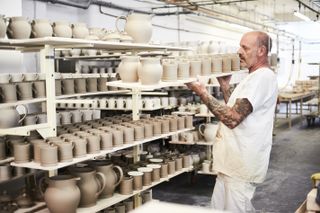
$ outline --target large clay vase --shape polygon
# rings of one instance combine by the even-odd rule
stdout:
[[[7,29],[5,19],[3,15],[0,15],[0,38],[4,38],[6,34]]]
[[[159,83],[160,80],[162,76],[163,70],[163,69],[160,63],[160,58],[141,58],[141,65],[138,70],[138,75],[142,85],[150,85]]]
[[[24,105],[20,105],[24,107],[25,112],[22,118],[20,118],[20,115],[15,107],[10,107],[1,109],[0,124],[0,128],[8,128],[17,126],[22,123],[28,113],[27,107]]]
[[[30,38],[31,32],[31,26],[26,17],[11,17],[9,20],[9,24],[7,28],[7,34],[9,38],[16,39],[25,39]]]
[[[53,28],[54,36],[56,37],[60,37],[71,38],[72,36],[72,29],[70,25],[66,22],[60,21],[58,21],[53,23]]]
[[[140,61],[138,56],[124,56],[122,57],[121,58],[121,62],[118,67],[118,71],[121,79],[123,82],[137,82],[138,80],[138,68],[140,65]]]
[[[44,199],[50,212],[53,213],[75,213],[80,201],[80,191],[76,183],[79,178],[75,178],[70,175],[60,175],[54,176],[49,178],[47,182],[49,186],[48,186],[44,194]]]
[[[76,23],[78,24],[73,24],[72,26],[73,38],[77,38],[82,39],[86,38],[89,34],[89,31],[85,23]]]
[[[44,19],[35,19],[37,20],[33,20],[32,25],[32,34],[34,38],[49,37],[51,37],[53,34],[53,30],[51,25],[49,21]]]
[[[205,141],[210,142],[216,141],[215,140],[218,128],[218,126],[219,125],[210,123],[208,124],[201,124],[199,127],[199,131],[201,135],[205,138]]]
[[[79,206],[82,207],[90,207],[96,205],[97,200],[99,195],[101,194],[105,187],[107,178],[106,180],[105,176],[102,173],[98,172],[92,168],[88,167],[70,167],[69,172],[73,175],[80,178],[80,180],[77,184],[80,190],[81,194],[80,202]]]
[[[90,161],[89,163],[90,167],[93,167],[97,171],[103,174],[105,174],[104,175],[106,179],[106,183],[104,188],[101,194],[100,193],[100,198],[107,198],[112,197],[115,189],[120,183],[123,178],[123,173],[122,169],[118,166],[114,166],[110,161],[102,160],[97,160],[93,161]],[[117,170],[118,170],[118,174],[114,171]]]
[[[124,18],[126,19],[125,30],[128,34],[128,35],[132,37],[134,42],[137,43],[147,43],[150,41],[152,34],[152,24],[151,22],[152,16],[148,15],[141,14],[137,14],[133,13]],[[118,17],[117,21],[117,23],[119,18],[123,18],[123,15],[122,17]]]

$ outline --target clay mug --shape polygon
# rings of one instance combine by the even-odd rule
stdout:
[[[5,74],[0,74],[0,84],[8,84],[10,82],[11,78],[11,74],[7,73],[3,73]],[[1,17],[0,19],[1,21]]]
[[[68,175],[59,175],[53,176],[45,179],[41,179],[39,185],[41,187],[44,180],[47,182],[48,186],[44,193],[42,188],[39,187],[39,191],[44,195],[44,199],[48,208],[50,212],[55,213],[65,213],[76,212],[78,206],[80,202],[80,195],[81,197],[80,191],[76,183],[81,179]]]
[[[47,37],[51,37],[53,34],[53,30],[51,25],[49,21],[44,19],[36,19],[31,22],[32,30],[32,36],[35,38]]]
[[[106,183],[104,188],[101,194],[100,193],[100,198],[107,198],[112,197],[115,189],[120,183],[123,178],[123,172],[120,166],[114,166],[110,161],[104,160],[95,160],[89,162],[90,167],[96,168],[95,169],[99,172],[100,172],[104,175],[106,179]]]
[[[98,104],[100,109],[106,109],[107,107],[107,98],[102,98],[98,100]]]
[[[53,144],[49,144],[48,146],[40,146],[40,162],[41,166],[48,167],[52,166],[56,166],[58,163],[58,148],[57,146]]]
[[[188,128],[193,128],[193,117],[191,116],[184,116],[185,120],[185,127]]]
[[[3,104],[4,103],[16,102],[18,99],[17,92],[17,88],[16,84],[3,84],[1,85],[0,86],[1,90],[0,93]]]
[[[178,130],[181,130],[185,128],[185,118],[183,117],[177,117],[178,125]]]
[[[71,122],[72,114],[70,112],[66,111],[63,111],[59,112],[59,113],[61,117],[61,124],[63,125],[67,124],[71,124]]]
[[[33,148],[33,158],[34,162],[39,163],[40,163],[40,147],[43,146],[48,146],[49,144],[44,141],[46,140],[40,139],[34,139],[30,141],[31,144]]]
[[[204,162],[202,164],[202,171],[206,173],[209,173],[210,171],[210,163]]]
[[[195,78],[199,75],[201,75],[201,60],[197,59],[194,59],[190,61],[190,77]]]
[[[212,73],[221,73],[222,71],[222,58],[220,57],[218,57],[214,55],[212,58]]]
[[[123,109],[124,107],[124,99],[120,97],[116,99],[116,108],[119,109]]]
[[[118,17],[116,21],[116,26],[119,33],[120,31],[118,27],[118,22],[120,18],[122,18],[126,20],[125,28],[125,32],[129,34],[128,35],[132,37],[134,42],[137,43],[147,43],[150,41],[152,34],[152,24],[151,22],[152,16],[143,14],[132,13],[127,16],[128,17],[122,16]]]
[[[5,16],[4,15],[0,15],[0,38],[4,38],[6,34],[7,29]]]
[[[160,177],[162,178],[166,178],[168,175],[168,163],[164,162],[165,163],[161,163]]]
[[[78,93],[85,93],[87,92],[86,85],[86,79],[82,78],[77,78],[75,79],[74,80],[75,92]]]
[[[191,156],[186,154],[184,155],[183,155],[182,159],[183,157],[183,168],[187,168],[191,167]]]
[[[134,142],[134,128],[131,127],[119,126],[119,130],[120,128],[123,132],[123,138],[124,144],[129,144]]]
[[[124,204],[122,203],[117,203],[114,208],[115,208],[116,212],[117,213],[126,213],[126,209]]]
[[[142,202],[145,203],[151,201],[152,199],[151,191],[146,191],[141,194],[142,198]]]
[[[174,62],[170,61],[172,62],[163,63],[163,70],[162,81],[177,81],[178,79],[178,64]]]
[[[72,30],[73,38],[76,38],[83,39],[89,35],[89,31],[85,23],[75,23],[77,24],[72,24]]]
[[[179,61],[178,64],[178,70],[177,75],[179,80],[181,80],[188,79],[190,76],[190,63],[187,61]]]
[[[76,136],[72,137],[70,137],[65,139],[66,142],[69,142],[74,144],[73,152],[73,156],[76,158],[80,158],[86,156],[87,152],[87,140],[84,139]]]
[[[98,79],[96,78],[88,78],[86,79],[87,91],[90,92],[97,92],[98,90]]]
[[[17,84],[17,89],[18,87],[17,91],[19,98],[19,100],[29,100],[33,98],[32,85],[32,83],[30,82],[22,82]]]
[[[27,115],[24,120],[24,124],[25,126],[29,125],[33,125],[37,124],[38,118],[38,117],[39,116],[35,115],[29,114],[31,115]]]
[[[146,186],[151,185],[152,181],[152,170],[153,170],[152,168],[144,167],[139,167],[138,170],[139,172],[143,172],[143,185]]]
[[[0,160],[2,160],[6,158],[7,156],[7,152],[6,154],[7,148],[5,138],[6,137],[0,137]]]
[[[72,36],[72,29],[69,23],[62,21],[57,21],[52,24],[53,30],[53,35],[56,37],[60,37],[71,38]]]
[[[117,101],[113,98],[108,98],[107,100],[107,104],[109,109],[114,109],[115,107],[115,101]]]
[[[33,88],[32,86],[33,93],[35,98],[42,98],[46,97],[46,89],[45,82],[43,81],[36,81],[34,82],[33,83]]]
[[[108,82],[108,78],[106,78],[102,77],[98,79],[98,91],[108,91],[108,88],[106,84]]]
[[[38,124],[45,123],[47,123],[47,114],[45,113],[41,113],[37,115],[38,120],[37,121]]]
[[[119,146],[123,145],[124,141],[124,137],[123,139],[124,135],[123,130],[119,129],[110,129],[109,132],[111,132],[113,136],[113,146]]]
[[[169,106],[169,98],[167,97],[163,97],[159,98],[161,99],[161,106],[164,107],[164,108]]]
[[[30,161],[31,159],[31,152],[30,143],[24,142],[20,143],[15,143],[13,146],[13,148],[14,162],[18,164],[19,163],[25,163]]]
[[[120,194],[125,195],[129,195],[133,193],[133,177],[129,176],[130,177],[123,177],[121,182],[120,183]]]
[[[203,76],[207,76],[211,74],[211,58],[205,57],[204,56],[201,60],[202,65],[201,66],[201,75]]]
[[[12,176],[12,167],[8,164],[1,164],[0,167],[0,180],[1,182],[4,181],[10,180]]]
[[[175,165],[175,160],[168,160],[167,164],[168,162],[168,174],[172,175],[173,174],[174,174],[176,170]]]
[[[56,96],[60,96],[62,93],[62,81],[60,80],[55,80],[55,94]]]
[[[26,17],[12,17],[10,18],[9,19],[9,23],[7,28],[7,32],[8,38],[17,39],[25,39],[30,38],[31,32],[31,26]]]
[[[201,124],[199,127],[199,133],[204,137],[205,141],[210,142],[216,141],[215,140],[218,129],[218,125],[217,124],[209,123],[207,124]]]
[[[112,133],[104,131],[101,131],[100,135],[101,139],[101,149],[103,150],[107,150],[112,148],[113,146],[113,141],[112,137],[113,137]]]
[[[18,105],[14,107],[3,108],[1,109],[1,113],[3,113],[0,118],[0,128],[8,128],[16,126],[18,126],[23,122],[25,118],[28,113],[28,110],[26,106],[24,105]],[[25,112],[24,113],[22,118],[17,110],[19,106],[21,106],[23,107]]]
[[[58,147],[58,158],[59,162],[71,162],[73,159],[73,153],[74,143],[66,142],[65,143],[62,139],[61,141],[57,141],[52,143]]]
[[[226,54],[222,55],[222,72],[231,72],[231,64],[232,64],[230,55],[229,54]]]
[[[62,80],[62,84],[61,89],[62,87],[62,93],[65,94],[73,94],[75,93],[74,80],[75,79],[64,79]]]
[[[37,73],[27,73],[23,74],[24,76],[24,81],[34,81],[38,80],[39,76],[39,74]]]
[[[79,110],[72,110],[74,111],[70,111],[71,115],[71,122],[74,123],[78,123],[82,122],[82,120],[83,112]]]
[[[177,106],[177,98],[175,97],[169,97],[169,105],[172,106]]]
[[[81,110],[83,114],[83,121],[91,121],[93,118],[93,111],[91,110]]]
[[[143,108],[146,109],[153,109],[154,107],[154,103],[152,99],[148,98],[144,98],[143,101]]]
[[[125,211],[128,212],[132,211],[134,209],[133,206],[133,200],[128,200],[130,199],[126,200],[123,202],[125,206]]]
[[[161,165],[157,164],[147,164],[148,169],[149,168],[150,168],[154,169],[152,171],[152,181],[155,182],[160,181],[160,173]]]
[[[141,190],[143,186],[142,178],[143,176],[143,172],[135,171],[131,171],[127,173],[129,174],[127,175],[129,175],[133,177],[133,190]]]
[[[184,132],[186,133],[181,133],[181,135],[183,138],[183,140],[187,143],[193,143],[194,141],[193,142],[194,137],[192,132]]]
[[[101,118],[101,110],[94,109],[93,111],[92,109],[92,118],[93,120],[97,120]],[[97,101],[96,103],[98,103]],[[99,124],[98,126],[100,126]]]
[[[22,82],[24,80],[25,76],[24,74],[20,73],[14,73],[16,74],[11,74],[11,81],[9,82],[14,83]]]
[[[183,167],[183,160],[182,156],[178,156],[175,160],[175,167],[176,171],[181,171]]]

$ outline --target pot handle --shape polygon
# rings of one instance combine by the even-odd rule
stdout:
[[[96,194],[96,198],[97,197],[101,194],[104,189],[106,185],[106,178],[103,173],[99,172],[97,172],[96,175],[97,180],[98,180],[97,182],[99,186],[100,189],[99,190]]]
[[[38,188],[40,193],[43,198],[44,196],[44,194],[45,192],[43,188],[44,182],[45,181],[48,179],[46,177],[42,177],[39,181]]]
[[[116,166],[114,166],[113,169],[117,169],[119,172],[120,176],[117,183],[116,182],[115,187],[118,186],[123,178],[123,172],[121,168],[122,167]]]
[[[118,25],[119,19],[125,19],[127,22],[126,16],[118,16],[116,19],[115,25],[117,30],[117,32],[121,33],[120,32]]]
[[[205,130],[205,124],[201,124],[200,126],[199,124],[199,132],[203,137],[204,135],[204,130],[202,130],[202,128],[203,126]]]
[[[28,108],[25,106],[27,105],[21,104],[21,106],[23,106],[25,110],[25,114],[24,115],[18,122],[19,124],[24,120],[28,113]],[[16,108],[17,110],[17,108],[19,105],[17,105]]]

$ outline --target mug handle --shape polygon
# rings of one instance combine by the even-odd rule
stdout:
[[[104,189],[106,185],[106,178],[104,174],[100,172],[97,172],[96,175],[97,180],[98,180],[97,182],[99,186],[100,189],[99,190],[96,194],[96,198],[97,197],[101,194]]]
[[[25,114],[24,115],[18,122],[19,125],[26,117],[28,113],[28,107],[27,109],[26,105],[22,104],[21,105],[22,106],[23,106],[25,110]],[[16,108],[17,111],[17,107],[20,106],[20,105],[17,105]]]
[[[126,16],[118,16],[116,19],[115,25],[117,30],[117,32],[121,33],[120,32],[118,25],[119,19],[125,19],[127,21],[126,17],[127,18]]]
[[[203,127],[205,128],[205,124],[201,124],[200,126],[199,124],[199,132],[203,137],[204,135],[204,130],[202,130],[202,126]]]
[[[39,180],[38,189],[42,197],[44,197],[45,192],[43,188],[44,182],[45,181],[48,179],[45,177],[43,177]]]
[[[114,165],[113,170],[116,169],[119,171],[120,176],[118,180],[118,182],[116,182],[115,186],[118,186],[122,180],[123,178],[123,172],[121,168],[122,167],[116,166],[115,167]]]

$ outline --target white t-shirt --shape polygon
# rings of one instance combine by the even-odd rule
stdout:
[[[229,128],[221,122],[219,124],[220,126],[213,149],[213,168],[217,171],[242,181],[259,183],[263,182],[267,171],[272,143],[272,139],[273,121],[277,97],[278,91],[276,75],[273,71],[268,68],[260,68],[250,74],[240,82],[231,95],[226,106],[232,107],[238,98],[247,98],[253,107],[253,111],[234,129]]]

